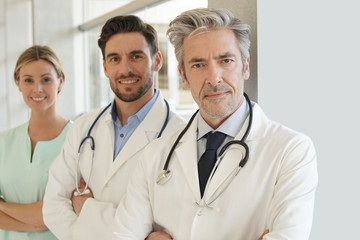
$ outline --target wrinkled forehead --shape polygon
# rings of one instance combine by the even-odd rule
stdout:
[[[198,58],[200,59],[217,58],[228,55],[241,56],[240,48],[237,40],[232,30],[226,29],[220,29],[222,30],[217,30],[201,31],[196,34],[190,35],[184,38],[183,47],[183,60],[185,64],[189,59]]]

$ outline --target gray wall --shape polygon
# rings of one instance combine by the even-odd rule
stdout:
[[[319,183],[316,198],[314,219],[311,240],[328,240],[359,239],[360,191],[360,156],[359,152],[360,116],[360,96],[359,91],[360,73],[359,69],[360,61],[360,28],[359,1],[353,0],[336,1],[332,0],[306,0],[298,1],[276,0],[269,1],[258,0],[258,40],[259,102],[269,117],[299,131],[303,132],[311,137],[317,150],[318,160]]]

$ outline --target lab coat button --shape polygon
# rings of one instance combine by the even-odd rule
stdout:
[[[204,209],[200,209],[197,213],[197,216],[202,216],[202,210]]]

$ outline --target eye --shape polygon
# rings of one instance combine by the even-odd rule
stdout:
[[[119,57],[112,57],[112,59],[111,57],[109,61],[112,62],[119,62]]]
[[[31,83],[32,81],[32,79],[30,78],[25,78],[23,81],[26,83]]]
[[[135,55],[131,55],[130,58],[132,60],[139,60],[144,58],[143,55],[139,54],[133,54]]]
[[[191,68],[198,69],[202,67],[204,65],[200,63],[196,63],[197,64],[193,64],[191,67]]]
[[[52,81],[52,79],[50,78],[45,78],[42,80],[46,83],[48,83]]]
[[[231,59],[223,59],[222,62],[225,63],[230,63],[234,61]]]

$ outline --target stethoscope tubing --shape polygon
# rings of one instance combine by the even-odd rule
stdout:
[[[81,192],[78,185],[78,181],[79,181],[78,177],[81,149],[86,140],[90,139],[91,143],[91,149],[94,153],[95,147],[95,141],[91,134],[92,131],[97,122],[104,113],[111,105],[111,102],[110,104],[106,106],[96,118],[90,127],[86,137],[81,140],[78,150],[77,162],[76,179],[76,191],[74,192],[74,196],[80,196],[85,194],[90,193],[88,186],[90,179],[92,171],[92,165],[90,169],[89,177],[86,182],[86,185],[83,191]],[[167,110],[167,114],[165,120],[161,129],[157,137],[157,138],[161,137],[161,136],[167,125],[170,118],[170,107],[165,98],[164,100]],[[91,160],[92,161],[91,166],[93,163],[93,156]]]
[[[243,159],[239,162],[239,167],[244,167],[248,160],[249,156],[249,148],[247,144],[245,142],[250,132],[252,126],[253,118],[253,110],[251,104],[251,102],[247,94],[245,93],[244,92],[244,96],[249,106],[249,119],[248,126],[241,140],[233,140],[226,143],[221,149],[219,153],[219,156],[222,156],[228,147],[233,144],[238,144],[244,147],[245,149],[245,155]]]
[[[192,116],[189,121],[188,123],[185,127],[181,132],[174,143],[168,155],[164,166],[163,169],[165,172],[168,168],[168,164],[169,165],[172,154],[179,142],[183,136],[187,131],[194,119],[199,110],[197,110]]]
[[[78,177],[79,173],[79,166],[80,160],[81,148],[86,141],[86,140],[90,139],[91,141],[90,147],[92,152],[95,150],[95,141],[91,134],[93,128],[99,119],[104,113],[111,105],[111,103],[105,107],[97,117],[94,121],[90,127],[86,137],[81,140],[78,150],[77,162],[76,177],[75,181],[76,191],[74,192],[74,196],[79,196],[90,193],[90,191],[88,188],[89,183],[91,174],[92,172],[92,167],[91,165],[90,171],[89,175],[89,179],[87,179],[86,184],[83,191],[81,192],[79,188],[78,181],[79,181]],[[93,159],[91,159],[91,164],[92,166],[93,162]]]
[[[158,138],[160,138],[168,123],[170,116],[170,107],[167,101],[164,98],[165,105],[166,103],[167,111],[167,115],[162,127],[157,137]]]
[[[95,150],[95,141],[93,137],[91,135],[92,130],[95,125],[99,119],[104,113],[111,105],[111,103],[105,107],[97,117],[94,121],[90,127],[86,137],[82,140],[80,144],[78,149],[78,153],[80,153],[81,148],[84,142],[88,139],[90,139],[92,141],[91,148],[93,150]]]
[[[244,167],[248,160],[249,156],[249,148],[245,142],[250,132],[252,126],[253,116],[253,112],[250,99],[249,99],[248,95],[244,92],[244,96],[249,107],[249,121],[248,126],[241,140],[234,140],[230,141],[223,146],[220,151],[218,156],[222,156],[225,152],[228,147],[233,144],[239,144],[244,147],[245,151],[245,156],[239,163],[239,168],[240,168]],[[159,178],[157,182],[161,182],[159,184],[165,183],[168,180],[163,178],[168,177],[172,176],[171,175],[171,171],[169,169],[169,164],[171,160],[172,155],[179,142],[183,136],[187,131],[192,123],[199,110],[197,110],[192,116],[189,121],[188,123],[185,127],[181,132],[174,143],[166,159],[163,169],[162,173],[159,176]],[[162,181],[160,181],[161,176],[162,177],[163,177]],[[167,175],[169,176],[164,176]]]

